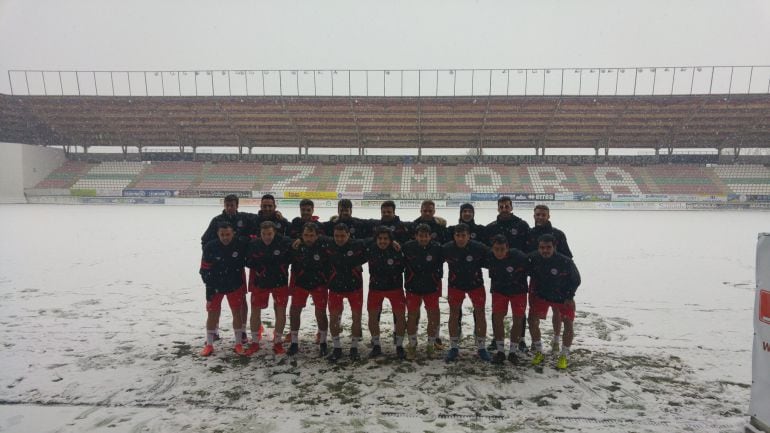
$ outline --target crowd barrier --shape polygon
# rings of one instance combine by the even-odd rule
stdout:
[[[770,210],[770,202],[746,201],[723,202],[705,201],[684,202],[670,201],[666,202],[638,201],[553,201],[521,200],[512,202],[514,210],[524,210],[531,209],[537,204],[543,203],[554,209],[577,210],[660,210],[666,211],[685,210]],[[91,205],[96,204],[115,205],[164,205],[187,206],[223,206],[223,197],[187,197],[175,196],[109,197],[52,195],[48,196],[27,195],[27,202],[33,204]],[[464,203],[470,202],[478,209],[497,209],[497,201],[451,200],[433,200],[438,209],[455,209]],[[384,200],[351,199],[354,208],[378,209]],[[423,200],[394,200],[398,209],[419,209]],[[276,203],[280,209],[296,209],[301,199],[289,199],[277,198]],[[337,199],[315,199],[314,203],[316,208],[337,208]],[[240,200],[241,208],[258,209],[260,202],[259,198],[245,198]]]

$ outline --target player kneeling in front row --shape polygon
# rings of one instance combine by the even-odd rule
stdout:
[[[492,254],[487,261],[486,267],[488,268],[491,281],[492,303],[492,323],[497,352],[492,362],[499,364],[506,360],[505,351],[505,338],[504,319],[507,314],[509,305],[511,306],[512,316],[512,326],[510,332],[510,347],[508,360],[515,364],[519,364],[517,354],[519,337],[523,331],[523,322],[526,311],[528,287],[527,280],[527,274],[529,263],[527,255],[515,248],[509,248],[507,238],[502,235],[495,235],[492,240]]]
[[[319,351],[321,356],[325,356],[327,352],[327,342],[328,320],[326,311],[328,300],[328,293],[326,275],[329,265],[328,259],[325,250],[327,242],[319,238],[319,225],[314,222],[306,222],[301,233],[301,241],[295,241],[295,247],[292,251],[292,272],[295,282],[295,287],[291,298],[290,317],[290,326],[291,344],[287,355],[295,355],[299,348],[298,333],[300,326],[301,312],[306,305],[308,296],[312,296],[318,328]]]
[[[568,358],[574,335],[575,304],[574,299],[575,293],[581,282],[579,273],[573,261],[565,255],[556,252],[556,241],[553,235],[547,234],[541,236],[538,240],[538,250],[529,255],[531,283],[529,319],[530,331],[532,341],[532,349],[535,353],[532,360],[532,365],[539,365],[544,359],[539,321],[546,319],[547,313],[549,307],[561,314],[564,329],[563,334],[563,345],[557,363],[557,368],[566,370],[568,363]]]
[[[395,340],[396,352],[399,359],[404,359],[406,355],[403,346],[405,327],[405,315],[406,303],[403,286],[404,258],[402,252],[394,249],[393,234],[387,227],[380,226],[375,229],[374,245],[370,245],[367,252],[367,259],[370,276],[369,290],[367,299],[368,325],[372,339],[372,349],[368,357],[376,357],[382,354],[380,339],[380,328],[379,324],[383,301],[386,297],[390,302],[395,321]]]
[[[220,222],[217,229],[217,238],[206,243],[203,249],[203,254],[200,269],[201,276],[206,286],[207,333],[206,344],[200,356],[210,356],[214,350],[213,344],[217,333],[217,326],[220,316],[222,299],[226,297],[233,316],[233,329],[236,343],[233,350],[240,355],[246,353],[241,343],[241,336],[243,332],[241,305],[245,290],[243,275],[247,247],[246,243],[235,238],[235,232],[233,226],[228,222]]]
[[[444,259],[442,245],[432,239],[430,226],[421,223],[416,229],[416,239],[406,242],[402,248],[405,259],[405,279],[406,299],[408,315],[407,320],[407,331],[409,339],[409,344],[407,348],[407,357],[413,360],[416,356],[418,319],[420,306],[424,302],[426,312],[428,317],[426,350],[428,357],[433,357],[439,325],[439,299],[441,295]]]

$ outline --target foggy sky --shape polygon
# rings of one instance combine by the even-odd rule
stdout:
[[[258,2],[239,0],[216,1],[186,0],[0,0],[0,91],[8,92],[7,69],[152,70],[206,69],[331,68],[391,69],[408,68],[507,68],[723,65],[770,65],[770,1],[601,1],[597,0],[517,2],[513,1],[453,1],[443,0],[399,1],[347,1],[343,0]]]

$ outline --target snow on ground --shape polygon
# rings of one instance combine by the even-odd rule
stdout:
[[[553,211],[552,222],[566,232],[584,281],[577,294],[576,341],[569,371],[559,372],[550,364],[543,368],[484,365],[474,356],[470,315],[466,315],[461,361],[454,366],[422,357],[413,363],[388,359],[331,365],[317,358],[314,344],[315,325],[310,307],[303,314],[301,355],[295,360],[277,360],[265,351],[252,358],[237,357],[228,350],[232,343],[227,307],[223,308],[223,338],[214,357],[206,360],[196,356],[204,341],[204,291],[197,273],[200,256],[199,237],[211,217],[220,210],[213,207],[0,205],[0,336],[0,432],[307,431],[431,431],[454,430],[515,431],[741,431],[750,397],[754,263],[757,232],[768,231],[767,212],[697,212]],[[387,342],[392,326],[389,313],[383,314],[383,336]],[[492,221],[494,212],[478,211],[477,222]],[[442,300],[442,335],[446,337],[447,304]],[[458,211],[442,208],[438,213],[453,222]],[[353,215],[374,217],[378,210],[356,210]],[[416,218],[416,210],[402,209],[401,217]],[[318,209],[320,216],[329,217],[332,209]],[[294,209],[282,209],[288,216],[295,217]],[[271,322],[272,311],[262,315]]]

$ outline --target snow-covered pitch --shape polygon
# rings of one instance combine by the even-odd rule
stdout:
[[[0,431],[20,432],[311,431],[434,431],[457,430],[510,431],[740,431],[746,419],[750,392],[754,263],[757,232],[769,230],[767,212],[716,212],[552,211],[552,223],[566,232],[584,281],[577,293],[576,339],[568,372],[556,371],[550,362],[544,369],[482,364],[473,350],[470,304],[466,301],[461,360],[452,366],[440,360],[396,361],[391,346],[383,344],[389,358],[335,366],[317,358],[312,305],[304,310],[299,357],[280,361],[265,350],[248,359],[231,353],[230,311],[223,302],[222,336],[214,356],[206,360],[197,355],[204,342],[204,290],[198,274],[201,234],[218,207],[5,205],[0,207],[0,336]],[[383,343],[390,341],[392,322],[387,305],[383,317]],[[494,219],[494,211],[477,210],[476,221],[484,224]],[[437,214],[455,223],[458,209],[439,209]],[[442,299],[442,336],[447,338],[447,303]],[[378,210],[354,209],[354,217],[376,217]],[[401,218],[415,219],[417,210],[398,209]],[[350,315],[346,310],[344,347],[348,347]],[[546,348],[551,338],[549,319],[543,325]],[[333,209],[318,209],[318,214],[328,219]],[[281,209],[288,218],[296,216],[296,209]],[[269,324],[274,314],[267,309],[262,318]],[[364,342],[369,340],[364,317]],[[419,341],[423,345],[425,316]],[[530,210],[522,216],[532,223]]]

